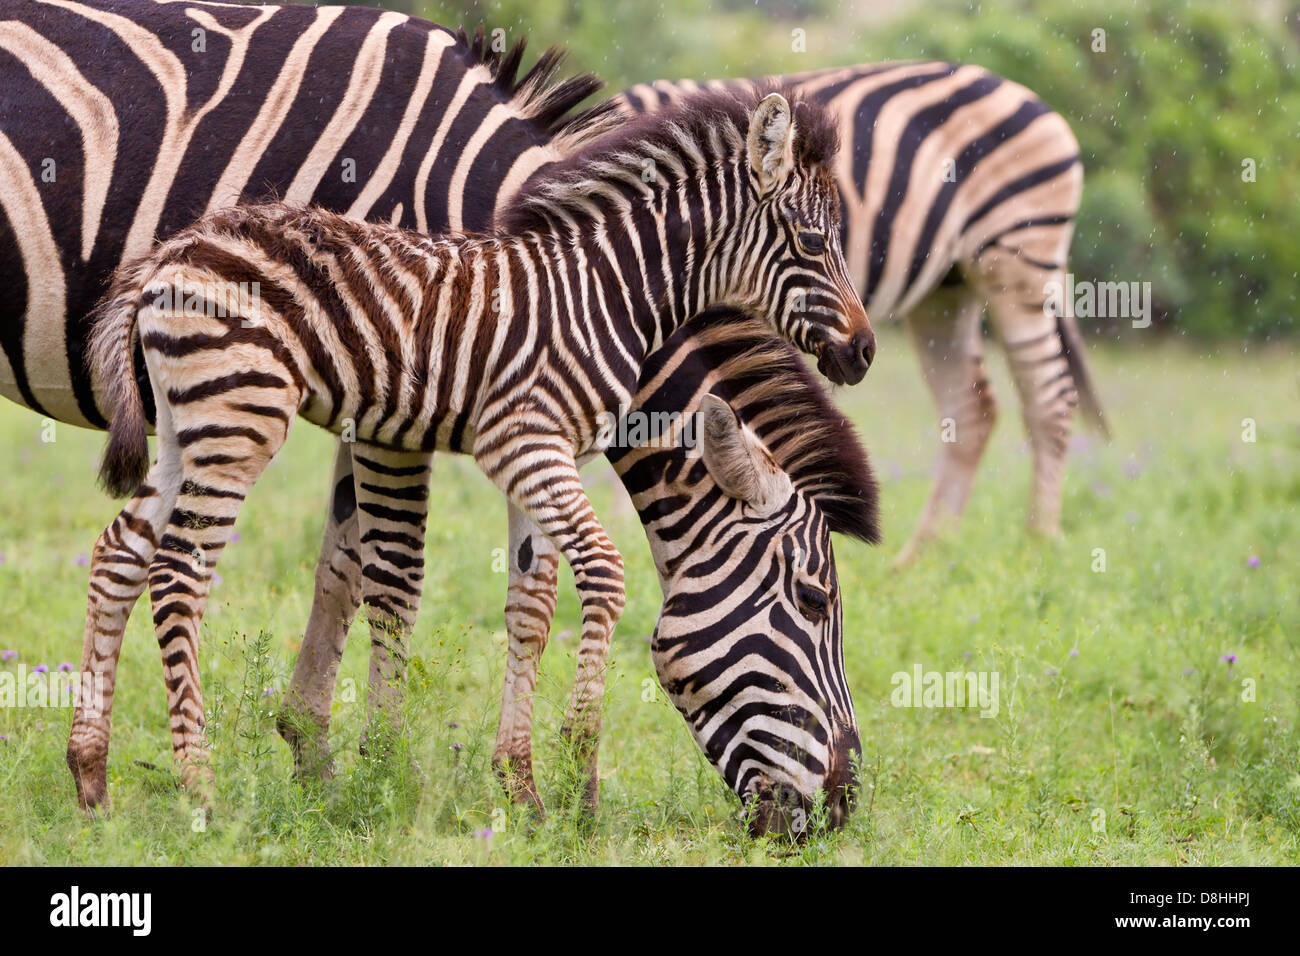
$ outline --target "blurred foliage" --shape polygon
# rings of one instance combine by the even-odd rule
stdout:
[[[390,0],[389,4],[449,25],[482,23],[505,30],[509,39],[525,32],[535,49],[558,43],[572,50],[574,67],[598,72],[614,92],[631,83],[659,78],[747,76],[890,59],[936,58],[976,63],[1031,88],[1070,121],[1081,144],[1087,179],[1073,253],[1073,269],[1080,280],[1151,281],[1157,321],[1196,336],[1264,337],[1300,329],[1295,288],[1300,271],[1300,76],[1300,1],[1249,2],[1245,0],[989,0],[985,2],[894,0],[846,5],[830,0],[499,0]],[[1243,163],[1253,161],[1255,182],[1246,181]],[[1095,50],[1098,29],[1105,31],[1105,48]]]

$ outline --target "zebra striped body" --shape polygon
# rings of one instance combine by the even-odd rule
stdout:
[[[1026,89],[975,66],[933,62],[898,62],[821,70],[782,78],[837,116],[847,144],[837,158],[836,177],[843,203],[843,245],[851,276],[873,319],[903,318],[920,355],[922,368],[950,433],[942,444],[936,484],[916,532],[899,558],[906,563],[943,520],[962,512],[997,410],[983,363],[979,321],[986,306],[994,332],[1003,344],[1022,400],[1034,457],[1034,489],[1029,514],[1031,527],[1051,534],[1059,531],[1061,486],[1072,412],[1079,401],[1095,425],[1105,428],[1084,362],[1083,345],[1072,316],[1046,310],[1051,282],[1064,287],[1066,260],[1083,181],[1078,146],[1065,120]],[[632,115],[662,109],[700,89],[731,90],[751,88],[749,80],[639,84],[615,99],[621,110]]]
[[[101,475],[118,494],[138,486],[147,465],[144,406],[129,367],[136,337],[143,347],[158,410],[159,456],[141,491],[95,547],[86,641],[89,657],[105,629],[117,637],[148,569],[158,635],[170,668],[175,750],[189,783],[204,772],[195,648],[210,575],[244,497],[283,442],[295,413],[361,442],[383,476],[419,475],[432,450],[471,450],[483,470],[572,565],[584,608],[579,675],[570,709],[570,732],[589,753],[591,796],[606,648],[623,605],[622,563],[584,495],[576,465],[594,452],[599,414],[625,406],[646,356],[684,320],[715,304],[731,304],[761,314],[843,380],[861,376],[869,359],[867,319],[845,278],[836,238],[836,198],[826,165],[834,149],[834,131],[824,115],[773,92],[760,101],[706,96],[597,141],[521,198],[508,235],[440,239],[281,204],[220,210],[161,244],[151,256],[121,270],[102,307],[92,346],[92,366],[112,382],[113,420]],[[421,574],[422,542],[368,525],[361,507],[362,568],[391,565],[389,594],[368,602],[372,627],[372,680],[391,687],[399,682]],[[68,753],[85,804],[103,797],[83,784],[82,737],[99,736],[79,711]],[[228,312],[233,287],[258,291]],[[639,175],[646,157],[658,164],[656,176]],[[389,500],[395,490],[368,489]]]
[[[601,85],[590,75],[552,84],[561,56],[548,51],[522,80],[515,81],[523,46],[496,52],[429,22],[382,10],[358,7],[261,6],[164,0],[5,0],[0,15],[0,242],[0,281],[10,292],[0,304],[0,395],[70,424],[106,427],[107,416],[83,361],[89,313],[119,263],[145,254],[154,243],[209,212],[235,202],[282,199],[433,232],[490,228],[499,205],[540,166],[565,157],[600,120],[600,113],[569,118],[569,110]]]

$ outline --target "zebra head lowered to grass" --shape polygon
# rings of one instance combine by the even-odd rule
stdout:
[[[853,429],[791,349],[731,315],[706,313],[675,336],[646,366],[635,408],[656,417],[682,409],[698,414],[698,447],[652,441],[607,453],[644,520],[665,598],[651,647],[658,677],[701,748],[746,807],[754,831],[802,833],[822,798],[829,824],[840,825],[848,815],[861,747],[843,660],[842,606],[830,535],[836,532],[871,543],[879,541],[876,481]]]
[[[108,384],[113,415],[101,475],[109,491],[136,494],[95,548],[85,641],[90,656],[102,632],[120,633],[141,576],[123,582],[120,565],[148,569],[158,635],[168,667],[174,749],[187,783],[207,778],[195,647],[212,572],[244,497],[281,446],[296,415],[352,440],[381,477],[424,475],[434,450],[470,451],[485,474],[558,548],[572,567],[584,610],[579,669],[567,725],[578,742],[591,740],[590,791],[595,791],[595,752],[608,639],[624,605],[622,561],[583,492],[577,465],[597,453],[601,415],[627,406],[647,355],[692,316],[714,305],[737,306],[767,315],[777,330],[813,353],[839,381],[862,376],[873,348],[866,315],[847,281],[834,227],[837,204],[828,166],[836,140],[828,113],[764,90],[762,94],[704,95],[593,141],[549,178],[528,187],[499,235],[430,237],[391,226],[363,223],[323,210],[275,203],[218,210],[160,244],[150,256],[120,268],[96,320],[90,351],[95,374]],[[391,515],[365,507],[361,492],[383,498],[383,483],[357,485],[362,567],[392,566],[369,600],[375,684],[396,688],[405,672],[406,643],[419,601],[410,577],[422,575],[422,535],[390,533]],[[102,763],[108,727],[85,725],[77,713],[68,756],[84,804],[103,797]],[[158,459],[149,469],[145,407],[131,361],[137,340],[144,350],[157,413]],[[394,724],[393,697],[371,693],[371,702]]]

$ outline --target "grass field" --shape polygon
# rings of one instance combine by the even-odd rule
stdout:
[[[938,427],[907,342],[889,329],[868,381],[837,396],[858,423],[883,481],[885,548],[837,542],[849,671],[866,753],[860,808],[846,828],[796,847],[742,836],[735,802],[654,684],[648,644],[660,596],[641,529],[598,481],[593,496],[628,563],[629,606],[616,634],[602,751],[602,804],[593,827],[564,805],[573,775],[557,734],[573,668],[578,603],[567,579],[542,672],[535,739],[540,786],[552,812],[541,827],[507,807],[489,768],[505,653],[501,610],[506,576],[494,571],[494,549],[505,546],[505,508],[467,459],[442,458],[434,472],[425,604],[414,640],[407,737],[395,760],[373,761],[358,756],[369,644],[358,624],[344,661],[333,735],[340,773],[323,789],[292,783],[290,754],[273,730],[273,712],[306,621],[328,477],[330,439],[303,424],[246,505],[204,623],[203,678],[219,790],[211,824],[195,833],[189,800],[174,785],[160,664],[145,605],[137,607],[123,649],[109,769],[112,815],[90,822],[78,810],[63,758],[71,712],[0,707],[0,862],[21,864],[832,863],[873,864],[1300,864],[1300,587],[1300,380],[1293,350],[1198,352],[1170,343],[1092,353],[1115,438],[1108,446],[1079,435],[1070,459],[1063,542],[1035,543],[1022,530],[1029,470],[1016,401],[1002,367],[993,365],[1004,413],[963,526],[901,575],[888,562],[906,538],[926,493]],[[34,414],[0,405],[4,495],[0,499],[0,649],[18,652],[1,669],[79,662],[89,548],[116,508],[92,486],[102,436],[60,425],[51,444]],[[924,670],[997,672],[1000,713],[892,707],[892,674]],[[1243,419],[1254,419],[1257,441],[1243,441]]]

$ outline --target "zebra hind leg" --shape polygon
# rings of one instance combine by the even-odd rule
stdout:
[[[362,752],[387,751],[388,742],[375,747],[377,741],[390,741],[403,731],[402,707],[409,642],[421,601],[424,576],[424,548],[432,454],[394,451],[358,443],[352,455],[362,573],[362,603],[370,626],[371,652],[366,728],[362,741]]]
[[[531,806],[544,817],[544,808],[533,776],[531,735],[535,693],[540,659],[545,650],[556,605],[559,553],[554,546],[528,517],[512,504],[509,510],[509,580],[505,614],[509,642],[501,711],[493,757],[493,768],[513,802]]]
[[[1069,366],[1058,320],[1047,304],[1046,285],[1056,281],[1064,289],[1065,273],[1047,253],[1045,259],[1028,258],[1021,252],[996,245],[987,250],[979,262],[980,281],[985,287],[990,309],[991,324],[1007,352],[1008,363],[1022,403],[1033,460],[1033,483],[1028,513],[1029,530],[1051,537],[1059,535],[1065,461],[1078,394]]]
[[[73,776],[80,806],[91,812],[107,802],[106,769],[118,659],[129,614],[147,583],[149,569],[174,505],[180,485],[179,455],[174,444],[160,445],[160,455],[139,491],[97,540],[92,554],[79,693],[67,749],[67,762]],[[160,414],[159,434],[167,427],[164,414]]]
[[[277,730],[293,751],[296,777],[327,779],[333,774],[328,735],[330,716],[339,665],[349,631],[361,602],[362,586],[358,522],[350,443],[338,442],[329,505],[315,577],[315,587],[309,621],[277,722]]]
[[[205,731],[205,717],[198,667],[198,635],[216,565],[230,537],[238,512],[247,494],[283,444],[298,406],[298,395],[295,389],[259,389],[260,403],[231,404],[230,393],[223,393],[171,408],[176,434],[182,438],[180,489],[150,568],[149,581],[156,633],[164,663],[174,759],[184,786],[205,803],[211,798],[212,782]],[[172,444],[163,436],[159,448]],[[161,380],[151,363],[151,375]]]
[[[906,317],[905,324],[919,356],[922,372],[940,413],[940,443],[935,482],[914,533],[894,561],[897,568],[911,563],[927,541],[937,536],[945,522],[959,518],[966,506],[980,461],[997,418],[997,403],[984,367],[980,320],[984,301],[972,290],[964,286],[939,288]]]

